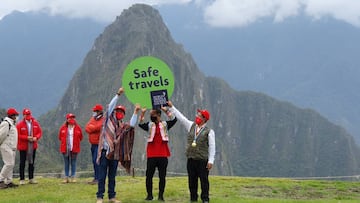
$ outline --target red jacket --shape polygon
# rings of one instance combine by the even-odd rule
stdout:
[[[83,137],[81,127],[77,124],[75,124],[73,136],[73,147],[72,152],[77,153],[81,152],[80,151],[80,143]],[[67,148],[66,144],[66,140],[68,132],[68,127],[66,123],[60,127],[60,128],[58,137],[60,141],[60,152],[62,153],[66,153],[66,148]]]
[[[25,120],[23,119],[16,125],[18,133],[18,138],[17,149],[20,151],[24,151],[28,149],[28,137],[29,135],[27,125]],[[33,118],[31,118],[32,126],[33,137],[36,137],[38,141],[41,138],[42,134],[42,130],[39,123]],[[37,149],[38,145],[36,140],[34,143],[33,141],[33,149]]]
[[[101,117],[101,118],[97,120],[93,117],[92,116],[86,125],[85,131],[87,132],[89,136],[88,138],[90,143],[93,144],[99,144],[99,137],[102,129],[102,125],[104,118],[105,117]]]

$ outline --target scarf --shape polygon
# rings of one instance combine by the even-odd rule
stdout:
[[[133,127],[132,127],[127,123],[125,124],[124,124],[119,132],[118,140],[115,145],[115,150],[116,152],[114,158],[120,162],[122,166],[126,169],[127,173],[130,173],[132,154],[132,152],[134,141],[134,137],[135,131]]]
[[[66,156],[70,156],[71,150],[71,145],[70,141],[71,143],[70,138],[70,130],[69,126],[67,126],[67,130],[66,143]]]
[[[98,164],[100,160],[102,149],[108,150],[106,152],[106,158],[110,160],[118,160],[123,167],[125,168],[128,173],[130,173],[131,163],[131,157],[134,139],[134,135],[135,133],[134,128],[129,125],[129,123],[123,123],[122,125],[110,114],[109,119],[105,119],[99,141],[99,146],[97,160]]]
[[[34,152],[33,145],[33,141],[28,141],[27,158],[27,159],[29,163],[29,164],[33,164],[33,150]],[[28,132],[29,136],[33,138],[33,123],[30,121],[25,121],[28,128]]]
[[[102,127],[102,130],[99,139],[99,146],[98,150],[97,163],[99,163],[101,155],[102,150],[106,150],[106,155],[109,160],[113,159],[114,147],[114,142],[116,135],[115,129],[119,127],[118,126],[117,122],[111,113],[110,116],[107,115]]]

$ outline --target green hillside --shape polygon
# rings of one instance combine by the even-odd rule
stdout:
[[[328,181],[306,180],[299,180],[268,178],[246,178],[240,177],[210,176],[210,194],[211,202],[216,203],[253,203],[257,202],[266,203],[353,203],[360,201],[360,185],[356,182]],[[96,197],[97,185],[90,185],[86,183],[91,179],[84,178],[80,178],[77,183],[62,184],[61,179],[55,178],[42,178],[38,177],[39,184],[35,185],[31,185],[27,184],[15,189],[8,189],[0,190],[2,203],[33,203],[37,202],[48,203],[82,203],[95,202]],[[144,200],[146,194],[145,189],[145,177],[118,176],[116,184],[117,197],[124,203],[142,203],[149,202]],[[168,177],[165,193],[165,201],[182,203],[190,201],[187,186],[187,177]],[[154,178],[154,195],[156,195],[158,179]]]

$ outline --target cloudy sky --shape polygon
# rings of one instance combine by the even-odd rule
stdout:
[[[264,18],[271,18],[276,22],[281,22],[287,18],[299,15],[306,15],[311,17],[316,20],[325,17],[331,17],[346,22],[360,28],[360,0],[146,0],[142,1],[128,0],[33,0],[1,0],[0,7],[0,19],[15,10],[26,12],[29,11],[46,11],[53,15],[62,15],[73,18],[81,18],[85,17],[108,23],[114,20],[116,16],[120,14],[122,10],[127,8],[136,3],[144,3],[158,7],[167,4],[173,4],[179,6],[183,6],[187,4],[191,4],[198,7],[202,14],[204,20],[209,26],[218,27],[238,27],[245,26]]]

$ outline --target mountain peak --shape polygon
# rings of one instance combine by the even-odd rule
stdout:
[[[116,20],[107,28],[112,29],[109,34],[114,34],[111,31],[119,31],[118,29],[124,32],[134,32],[138,33],[145,32],[153,32],[158,33],[164,31],[169,34],[168,28],[161,22],[163,22],[162,18],[157,10],[145,4],[135,4],[127,9],[123,10],[120,16],[117,16]]]
[[[159,11],[148,5],[144,4],[135,4],[129,8],[124,10],[121,15],[122,16],[117,17],[117,20],[127,21],[127,20],[131,19],[132,22],[137,21],[139,22],[137,23],[141,23],[145,21],[150,21],[148,22],[154,23],[162,21],[162,18],[159,12]],[[138,27],[139,26],[135,24],[134,26]],[[140,24],[139,24],[140,26],[142,25]]]

